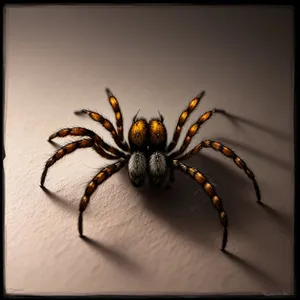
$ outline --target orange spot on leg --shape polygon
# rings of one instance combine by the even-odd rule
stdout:
[[[220,198],[217,197],[219,196],[214,196],[212,200],[213,203],[215,207],[219,210],[222,208],[222,204]]]
[[[209,197],[212,197],[214,193],[214,190],[211,184],[207,183],[205,183],[204,188]]]
[[[232,150],[224,146],[222,150],[223,154],[227,156],[228,157],[233,158],[235,156]]]
[[[203,175],[199,172],[197,172],[195,176],[196,181],[201,184],[202,184],[206,181]]]

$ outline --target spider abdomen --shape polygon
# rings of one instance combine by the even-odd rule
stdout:
[[[166,155],[162,153],[157,151],[152,153],[149,158],[149,174],[150,180],[153,184],[158,185],[162,184],[166,176],[168,168],[167,165],[167,160]]]
[[[141,152],[137,151],[137,152],[132,153],[128,162],[128,173],[132,183],[134,186],[138,187],[142,186],[145,181],[147,170],[147,160],[143,152]]]

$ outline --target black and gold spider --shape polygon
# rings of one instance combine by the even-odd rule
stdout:
[[[182,129],[188,118],[198,105],[205,92],[201,92],[198,96],[193,99],[179,117],[171,142],[167,146],[167,132],[163,117],[159,112],[159,118],[153,118],[148,123],[146,119],[137,117],[138,113],[134,116],[128,135],[129,144],[124,140],[123,127],[123,119],[119,104],[116,98],[109,89],[106,89],[109,101],[114,111],[117,130],[110,121],[98,113],[84,109],[75,114],[86,114],[95,121],[99,122],[103,127],[109,131],[120,150],[108,144],[94,132],[88,129],[80,127],[66,128],[60,130],[49,137],[48,142],[57,137],[75,136],[88,137],[65,145],[55,152],[53,156],[47,160],[41,179],[40,184],[43,188],[48,169],[56,162],[66,155],[71,153],[80,148],[92,148],[101,156],[110,160],[118,161],[101,169],[99,173],[89,182],[80,203],[79,208],[78,228],[80,236],[83,236],[82,222],[83,218],[83,213],[87,207],[91,197],[97,187],[127,164],[129,177],[132,183],[136,187],[142,186],[148,174],[151,183],[160,186],[169,173],[169,188],[174,181],[174,172],[177,168],[187,174],[203,187],[219,214],[220,220],[224,228],[221,250],[225,250],[228,234],[227,230],[228,220],[222,202],[215,189],[201,172],[195,168],[187,166],[181,162],[197,153],[203,148],[211,148],[232,159],[238,167],[242,169],[253,182],[258,202],[260,202],[260,191],[253,172],[247,167],[246,163],[229,148],[217,141],[205,140],[201,142],[191,150],[184,154],[185,151],[203,123],[210,119],[213,114],[221,111],[216,109],[205,112],[189,129],[179,150],[171,152],[177,145]]]

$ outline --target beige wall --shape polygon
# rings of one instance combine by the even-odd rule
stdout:
[[[290,8],[193,6],[131,7],[30,6],[26,7],[6,7],[5,38],[6,73],[5,202],[6,287],[8,292],[41,294],[104,293],[291,293],[293,286],[293,137],[293,12]],[[109,86],[118,98],[124,114],[126,134],[136,110],[146,117],[157,116],[157,109],[164,115],[170,138],[180,113],[191,99],[202,90],[208,92],[189,121],[189,125],[207,110],[215,107],[224,109],[238,117],[232,120],[217,114],[202,127],[193,144],[205,138],[219,139],[235,150],[246,162],[256,175],[266,207],[257,206],[252,181],[229,160],[212,150],[203,150],[203,154],[187,162],[203,171],[215,184],[229,217],[228,256],[220,251],[222,231],[217,212],[199,185],[177,171],[175,188],[167,192],[132,188],[125,169],[97,189],[84,216],[85,232],[91,242],[80,240],[77,231],[78,206],[87,183],[107,161],[90,150],[80,150],[59,162],[49,171],[45,186],[54,194],[48,195],[39,188],[39,181],[44,163],[56,149],[46,141],[51,132],[66,126],[85,126],[97,132],[108,142],[112,141],[110,135],[98,124],[89,119],[76,116],[72,111],[84,108],[96,110],[113,120],[113,114],[103,90]],[[56,141],[62,143],[72,140],[67,138]]]

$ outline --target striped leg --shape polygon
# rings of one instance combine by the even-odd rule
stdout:
[[[49,137],[48,141],[50,141],[53,139],[57,137],[76,136],[88,136],[92,138],[94,140],[95,144],[97,144],[102,148],[108,152],[112,154],[117,158],[121,157],[126,158],[126,154],[113,147],[108,144],[94,132],[88,129],[81,127],[74,127],[70,128],[64,128],[54,133]]]
[[[106,90],[106,91],[110,104],[112,107],[115,114],[117,129],[118,136],[121,142],[125,144],[129,148],[125,140],[124,139],[124,128],[122,112],[121,111],[118,100],[117,99],[107,87]]]
[[[181,114],[179,118],[174,132],[172,141],[171,142],[168,146],[167,148],[167,152],[169,152],[173,150],[176,146],[178,141],[183,127],[187,120],[189,116],[194,110],[196,108],[200,101],[203,97],[205,93],[204,91],[192,100],[186,108]]]
[[[127,151],[129,150],[128,144],[125,142],[121,142],[121,141],[113,125],[109,120],[105,118],[101,115],[100,114],[86,109],[82,109],[82,110],[78,112],[74,112],[78,115],[81,114],[88,114],[90,118],[97,122],[98,122],[107,130],[111,133],[111,135],[115,142],[122,150]]]
[[[210,140],[204,140],[193,149],[186,154],[178,158],[177,159],[181,161],[191,157],[192,156],[197,153],[203,148],[211,148],[222,153],[223,155],[232,159],[239,168],[243,170],[252,181],[255,189],[258,204],[259,203],[261,203],[261,195],[259,187],[254,174],[248,167],[244,161],[232,150],[219,142],[214,141]]]
[[[109,159],[117,159],[120,157],[115,157],[108,154],[102,150],[99,146],[95,144],[94,140],[93,140],[89,138],[88,139],[84,139],[74,142],[67,144],[56,151],[54,155],[48,159],[46,163],[42,174],[40,183],[41,187],[43,187],[48,170],[51,166],[66,155],[72,153],[77,149],[84,148],[92,148],[98,153],[102,156]],[[103,151],[103,155],[102,153],[101,151]]]
[[[90,198],[100,184],[101,184],[114,174],[116,173],[126,164],[127,160],[122,159],[110,165],[103,168],[90,182],[86,188],[84,195],[80,203],[79,210],[78,225],[78,229],[80,236],[83,236],[83,228],[82,224],[83,220],[83,213],[87,207],[89,203]]]
[[[207,121],[209,119],[210,119],[215,112],[215,110],[210,110],[212,111],[208,111],[201,116],[196,123],[191,126],[188,131],[182,145],[179,150],[174,152],[171,155],[170,153],[170,158],[176,158],[176,157],[184,152],[190,143],[193,137],[195,136],[199,129],[201,125]]]
[[[177,168],[187,174],[203,187],[206,193],[210,198],[212,202],[212,203],[217,210],[219,214],[221,223],[224,227],[222,243],[221,250],[224,251],[226,247],[228,238],[228,229],[227,231],[228,223],[228,219],[223,207],[221,199],[218,197],[214,188],[208,181],[202,173],[196,169],[192,167],[189,167],[183,164],[177,160],[173,160],[173,166]]]

